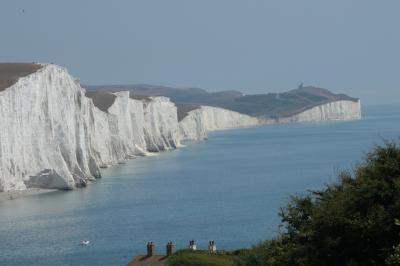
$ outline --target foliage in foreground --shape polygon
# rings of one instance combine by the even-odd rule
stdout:
[[[244,265],[386,265],[400,265],[400,247],[393,248],[400,243],[400,228],[395,219],[400,217],[400,148],[396,142],[386,142],[384,146],[377,146],[368,154],[364,163],[356,168],[353,173],[343,172],[339,175],[339,183],[327,186],[324,190],[313,192],[305,196],[293,197],[288,205],[281,210],[280,216],[287,230],[275,240],[268,241],[251,250],[243,262]]]
[[[386,142],[384,146],[377,146],[367,155],[364,163],[355,168],[353,172],[342,172],[339,176],[339,180],[337,184],[330,185],[320,191],[315,191],[303,196],[294,196],[286,207],[281,210],[280,215],[286,230],[275,239],[264,242],[250,249],[233,252],[226,257],[211,256],[207,254],[196,253],[178,254],[169,260],[171,266],[184,265],[252,265],[305,265],[309,266],[320,265],[400,265],[400,224],[398,218],[400,218],[400,148],[396,142]]]

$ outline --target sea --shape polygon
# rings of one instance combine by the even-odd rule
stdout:
[[[166,242],[173,241],[178,249],[187,247],[190,240],[195,240],[199,249],[206,249],[209,240],[214,240],[218,249],[231,250],[250,247],[264,240],[273,238],[286,229],[279,218],[280,209],[285,207],[293,195],[301,195],[322,189],[328,184],[337,182],[337,175],[342,171],[350,171],[363,162],[366,155],[375,145],[381,145],[387,140],[400,140],[400,105],[366,106],[363,110],[363,119],[356,121],[340,121],[323,123],[272,125],[213,132],[206,141],[185,143],[185,147],[153,156],[139,158],[103,170],[103,177],[85,188],[68,191],[59,191],[0,202],[0,265],[126,265],[134,256],[146,253],[146,242],[153,241],[156,245],[157,254],[164,254]],[[82,240],[90,240],[90,245],[80,245]]]

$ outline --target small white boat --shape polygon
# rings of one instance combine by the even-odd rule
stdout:
[[[88,240],[82,240],[81,243],[81,245],[89,245],[90,243],[90,241]]]

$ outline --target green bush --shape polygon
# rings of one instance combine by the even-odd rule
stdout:
[[[286,207],[281,210],[280,215],[286,231],[275,240],[268,241],[247,252],[248,254],[242,255],[241,265],[385,265],[399,265],[394,263],[399,256],[399,248],[393,249],[393,247],[400,243],[400,227],[396,225],[395,221],[400,215],[400,150],[397,142],[386,142],[384,146],[377,146],[367,156],[364,163],[356,168],[352,173],[342,172],[339,176],[339,183],[328,186],[323,190],[310,193],[304,196],[294,196]]]

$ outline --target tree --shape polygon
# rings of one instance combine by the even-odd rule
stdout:
[[[395,219],[400,216],[400,150],[398,144],[393,141],[376,147],[367,155],[365,161],[352,172],[341,172],[338,183],[330,185],[319,191],[315,191],[303,196],[296,196],[292,198],[287,206],[281,210],[280,214],[285,230],[277,239],[263,243],[253,250],[264,250],[264,261],[252,265],[384,265],[385,261],[391,265],[400,265],[395,263],[400,261],[400,249],[398,245],[393,252],[393,247],[400,243],[399,228],[395,223]],[[246,256],[251,259],[251,250]],[[245,260],[244,264],[251,265]]]

